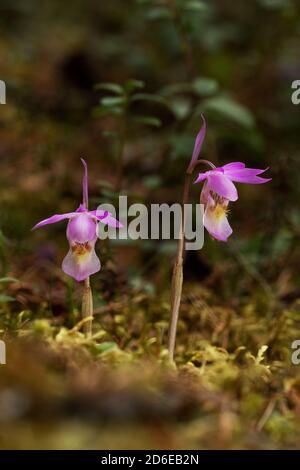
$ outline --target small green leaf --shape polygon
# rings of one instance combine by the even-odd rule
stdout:
[[[109,352],[113,350],[117,350],[119,349],[118,345],[114,342],[104,342],[102,343],[97,345],[97,351],[102,354],[105,353]]]
[[[185,10],[196,12],[203,12],[207,11],[207,6],[204,2],[196,0],[188,0],[190,1],[185,1],[183,5],[182,4],[182,9]]]
[[[161,94],[165,96],[171,96],[176,94],[185,93],[190,93],[194,91],[193,85],[190,83],[176,83],[178,84],[173,84],[165,87],[161,90],[160,91]]]
[[[249,129],[254,126],[254,118],[251,112],[244,106],[232,99],[233,98],[220,96],[208,99],[202,104],[201,109],[203,111],[210,112],[218,117],[225,119],[231,120],[237,124]]]
[[[160,6],[156,7],[155,7],[149,10],[146,15],[147,20],[153,21],[158,20],[168,19],[172,17],[172,15],[171,11],[167,8],[162,6],[163,7],[158,7]]]
[[[7,302],[11,302],[16,300],[16,299],[10,296],[4,294],[0,294],[0,302],[4,302],[3,303]]]
[[[115,139],[119,138],[119,134],[117,132],[113,131],[106,130],[108,131],[102,131],[102,136],[106,138]]]
[[[95,85],[95,89],[98,90],[109,91],[116,94],[120,95],[124,94],[124,90],[123,87],[117,84],[113,83],[100,83]]]
[[[193,90],[197,95],[202,96],[208,96],[213,94],[217,92],[218,90],[218,84],[216,80],[209,78],[198,78],[194,80],[193,85]]]
[[[124,85],[124,90],[125,88],[126,92],[130,94],[131,93],[135,90],[144,88],[144,82],[140,80],[130,79],[126,81]]]
[[[131,99],[132,102],[140,101],[144,101],[156,103],[160,104],[164,106],[169,107],[169,103],[168,102],[164,97],[157,95],[146,93],[138,93],[134,95],[133,95]]]
[[[97,106],[99,107],[95,107],[92,111],[92,116],[95,118],[103,117],[105,116],[112,115],[116,115],[118,116],[123,114],[124,113],[124,109],[120,107],[117,106],[113,107]]]
[[[113,107],[117,106],[122,105],[124,104],[126,100],[125,97],[103,97],[100,101],[101,105],[107,107]]]
[[[4,278],[0,278],[0,283],[7,283],[14,282],[18,282],[18,279],[11,277],[2,277]]]
[[[171,104],[171,108],[174,114],[179,120],[184,119],[187,117],[190,112],[191,108],[191,101],[183,98],[181,100],[178,96],[178,98],[174,99]]]
[[[146,188],[151,189],[155,189],[159,188],[162,184],[162,181],[160,176],[156,175],[149,175],[143,179],[143,184]]]
[[[156,127],[160,127],[162,124],[161,120],[155,117],[149,116],[140,116],[134,118],[134,121],[145,125],[148,125]]]

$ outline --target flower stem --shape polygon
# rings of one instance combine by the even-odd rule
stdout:
[[[83,326],[84,333],[85,333],[88,338],[92,335],[92,328],[93,306],[93,300],[92,291],[90,285],[90,278],[88,277],[84,282],[84,287],[82,301],[82,319],[91,318],[85,322]]]
[[[182,202],[182,215],[180,231],[176,257],[172,276],[171,299],[171,317],[169,330],[168,343],[169,356],[171,360],[173,360],[175,347],[177,327],[179,311],[181,299],[183,280],[183,262],[185,246],[185,221],[186,223],[185,205],[188,201],[191,181],[191,173],[186,172],[185,178]]]
[[[90,277],[87,277],[84,281],[84,287],[82,299],[82,319],[90,318],[83,324],[83,330],[87,337],[90,337],[92,333],[93,304],[93,299],[92,292],[90,284]],[[89,201],[88,188],[88,171],[86,162],[82,158],[82,162],[84,166],[84,170],[83,183],[82,185],[83,189],[83,205],[86,210],[88,210]]]
[[[186,171],[184,185],[182,201],[182,215],[180,231],[175,263],[173,270],[171,292],[171,316],[168,339],[168,345],[169,357],[173,362],[175,346],[177,327],[183,282],[183,266],[185,247],[185,235],[186,213],[185,206],[188,202],[189,198],[190,187],[192,174],[196,166],[200,164],[206,165],[210,168],[215,168],[214,164],[206,160],[200,159],[195,162],[191,165],[189,165]]]

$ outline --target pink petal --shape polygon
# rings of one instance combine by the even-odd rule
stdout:
[[[233,181],[242,183],[255,184],[260,184],[265,183],[271,180],[271,178],[264,178],[257,176],[265,172],[268,168],[262,170],[258,169],[245,168],[243,169],[233,169],[225,172],[226,176],[232,180]]]
[[[216,193],[220,196],[231,201],[236,201],[238,198],[238,194],[235,186],[229,178],[222,173],[213,170],[209,172],[207,182],[208,190]]]
[[[56,223],[66,219],[69,219],[74,216],[77,215],[76,212],[71,212],[69,213],[61,214],[57,214],[50,217],[41,221],[35,225],[32,229],[33,230],[34,230],[41,227],[45,225]]]
[[[208,175],[209,172],[204,172],[206,173],[199,173],[198,177],[197,178],[194,182],[194,184],[199,183],[207,179]]]
[[[86,209],[88,206],[88,170],[86,161],[82,158],[81,157],[81,161],[84,167],[84,174],[82,183],[83,197],[83,205]]]
[[[123,226],[124,225],[120,222],[109,213],[108,211],[100,210],[96,209],[98,210],[90,211],[89,210],[89,214],[90,214],[97,218],[97,220],[98,220],[104,224],[115,228],[122,228]]]
[[[83,212],[81,213],[77,213],[75,217],[70,220],[67,227],[67,237],[69,241],[80,243],[84,243],[90,241],[94,239],[96,235],[96,228],[97,223],[94,217],[93,217],[87,212]]]
[[[202,125],[198,134],[196,138],[191,160],[189,166],[189,170],[193,165],[196,161],[201,151],[202,145],[204,141],[206,133],[206,122],[204,117],[201,113]]]
[[[101,268],[100,260],[96,254],[94,248],[95,244],[95,240],[88,244],[88,249],[81,254],[76,253],[76,246],[72,245],[63,261],[62,266],[63,271],[68,275],[72,277],[79,282],[85,280],[89,276],[98,272]]]
[[[232,229],[229,224],[226,214],[226,209],[219,204],[216,205],[211,196],[209,196],[209,200],[206,206],[203,218],[203,224],[212,237],[220,241],[226,242],[228,238],[232,233]]]
[[[221,168],[226,171],[225,172],[225,173],[229,170],[241,169],[245,168],[245,164],[241,162],[233,162],[222,166]]]

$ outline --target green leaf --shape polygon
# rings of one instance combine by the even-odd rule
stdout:
[[[160,127],[162,124],[161,120],[155,117],[149,116],[140,116],[134,118],[134,121],[145,125],[148,125],[156,127]]]
[[[100,101],[101,105],[107,107],[113,107],[117,106],[122,105],[126,102],[126,98],[124,97],[103,97]]]
[[[156,103],[160,104],[164,106],[169,107],[169,103],[168,102],[164,97],[157,95],[146,93],[138,93],[134,95],[133,95],[131,99],[132,102],[140,101],[144,101]]]
[[[93,108],[92,112],[92,116],[95,118],[104,117],[104,116],[113,115],[119,116],[123,114],[124,113],[124,109],[120,107],[117,106],[113,107],[98,106],[98,107]]]
[[[126,92],[130,94],[131,93],[137,89],[141,89],[144,88],[145,85],[143,81],[134,79],[130,79],[126,81],[124,85],[124,90],[125,88]]]
[[[112,342],[107,341],[97,345],[97,351],[102,354],[102,353],[106,353],[113,350],[118,350],[119,348],[117,344],[118,343]]]
[[[10,296],[4,294],[0,294],[0,302],[4,302],[3,303],[7,302],[11,302],[16,300],[16,299]]]
[[[199,78],[195,79],[192,86],[195,93],[200,96],[208,96],[213,94],[217,92],[218,90],[218,84],[216,80],[209,78]]]
[[[156,175],[150,175],[144,178],[143,179],[143,184],[146,188],[151,189],[156,189],[162,186],[162,180],[160,176]]]
[[[291,4],[290,0],[259,0],[259,2],[261,5],[263,7],[267,9],[279,9],[290,6]]]
[[[191,103],[189,100],[182,98],[183,99],[177,98],[173,100],[171,104],[171,108],[173,112],[177,119],[181,120],[186,118],[190,112],[191,108]]]
[[[160,90],[161,95],[167,96],[171,96],[176,94],[185,93],[190,93],[194,91],[194,89],[193,84],[189,83],[176,83],[178,84],[174,84],[167,86]]]
[[[117,84],[113,83],[100,83],[95,85],[95,89],[98,90],[109,91],[116,94],[120,95],[124,94],[124,90],[123,87]]]
[[[18,279],[11,277],[2,277],[4,278],[0,278],[0,283],[7,283],[14,282],[18,282]]]
[[[111,131],[107,130],[102,132],[102,136],[106,138],[115,139],[119,138],[119,136],[118,132],[114,131]]]
[[[186,10],[196,12],[206,12],[207,10],[207,6],[204,2],[196,0],[191,0],[187,1],[185,0],[184,3],[181,8],[184,10]]]
[[[113,190],[113,186],[111,182],[107,180],[103,180],[101,179],[96,183],[102,188],[107,188],[111,190]]]
[[[223,96],[208,99],[202,104],[201,109],[203,111],[210,112],[214,115],[223,119],[228,119],[237,124],[249,129],[253,127],[255,122],[252,113],[244,106],[237,102],[232,98]]]
[[[163,7],[158,7],[160,6],[156,7],[155,7],[149,10],[146,15],[147,20],[153,21],[158,20],[168,19],[172,17],[172,15],[171,11],[167,8],[162,6]]]

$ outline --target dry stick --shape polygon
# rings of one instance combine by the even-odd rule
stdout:
[[[171,297],[171,316],[168,339],[168,348],[170,360],[174,361],[174,354],[178,319],[183,283],[183,264],[185,248],[185,232],[186,216],[185,205],[188,204],[191,178],[193,171],[197,165],[202,164],[209,166],[211,168],[216,168],[210,161],[200,159],[188,167],[186,172],[184,186],[182,202],[182,215],[180,231],[176,257],[172,276]]]

